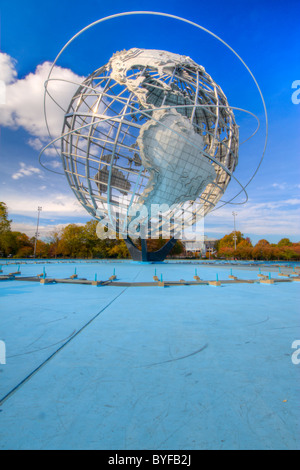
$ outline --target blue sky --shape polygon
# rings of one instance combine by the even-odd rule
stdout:
[[[210,214],[205,221],[206,235],[219,238],[233,229],[232,211],[237,212],[237,228],[255,242],[263,237],[275,242],[286,236],[295,241],[300,241],[300,226],[299,105],[292,102],[293,82],[300,80],[299,35],[298,20],[300,12],[299,1],[217,1],[187,0],[115,1],[110,4],[104,1],[90,0],[86,5],[79,1],[55,0],[49,3],[32,0],[11,2],[2,0],[0,4],[0,80],[6,81],[6,102],[0,105],[0,200],[7,202],[14,229],[34,235],[37,207],[42,205],[41,233],[44,237],[55,228],[70,223],[83,223],[90,218],[78,204],[64,177],[44,171],[38,162],[39,150],[47,140],[42,113],[43,83],[49,70],[49,65],[66,42],[83,27],[103,17],[125,11],[144,10],[159,11],[183,17],[199,24],[220,37],[238,53],[252,71],[263,93],[269,117],[269,136],[266,154],[258,173],[247,189],[250,200],[244,205],[228,205]],[[258,92],[249,75],[235,56],[214,38],[193,27],[171,19],[144,15],[117,19],[97,26],[75,41],[58,62],[57,72],[74,81],[80,80],[108,61],[115,51],[136,47],[167,50],[189,56],[204,67],[225,92],[231,106],[242,107],[256,114],[261,119],[261,129],[255,138],[241,147],[239,164],[235,176],[245,185],[258,165],[262,154],[265,134],[264,111]],[[254,132],[256,121],[243,113],[235,112],[242,139]],[[61,118],[55,109],[50,108],[53,135],[57,136],[60,130]],[[73,89],[53,87],[53,93],[65,100],[71,98]],[[45,157],[50,168],[59,170],[59,161],[51,153]],[[226,200],[238,192],[238,186],[232,181],[226,193]],[[244,200],[242,195],[237,202]]]

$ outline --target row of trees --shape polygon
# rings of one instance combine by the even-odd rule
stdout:
[[[244,237],[242,233],[238,231],[225,236],[221,239],[217,241],[215,248],[216,252],[215,257],[228,259],[251,260],[300,260],[300,243],[293,243],[287,238],[283,238],[276,244],[272,244],[264,239],[259,240],[258,243],[253,246],[250,239]],[[236,249],[234,238],[235,233],[236,235]]]
[[[69,224],[59,232],[54,232],[44,241],[38,239],[36,249],[36,257],[41,258],[130,258],[129,253],[124,240],[101,240],[96,235],[97,220],[92,220],[83,225]],[[250,239],[246,237],[240,232],[232,233],[217,241],[215,248],[215,253],[212,257],[218,258],[248,260],[300,260],[300,243],[293,243],[287,238],[282,239],[278,244],[270,244],[267,240],[263,239],[253,246]],[[8,217],[7,206],[0,201],[0,257],[31,258],[34,254],[35,237],[29,238],[26,234],[11,230],[11,222]],[[153,251],[159,249],[167,241],[162,239],[148,241],[148,250]],[[182,243],[178,240],[170,256],[183,256],[185,251]],[[234,238],[236,233],[236,249]]]
[[[94,219],[81,226],[74,224],[69,224],[59,232],[55,231],[44,241],[38,239],[36,247],[36,257],[41,258],[129,258],[130,256],[125,243],[122,239],[112,240],[102,240],[97,237],[96,229],[98,222]],[[11,222],[8,218],[7,207],[3,202],[0,202],[0,257],[31,258],[34,254],[35,238],[29,238],[26,234],[11,230]],[[158,240],[148,240],[148,249],[153,250],[157,250],[167,241],[159,238]],[[170,255],[178,255],[184,251],[183,245],[178,241],[172,251]]]

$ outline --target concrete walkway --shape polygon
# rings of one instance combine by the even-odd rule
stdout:
[[[261,284],[227,284],[219,288],[208,286],[186,286],[164,289],[156,287],[123,287],[95,288],[91,286],[59,284],[44,286],[37,283],[6,281],[0,284],[0,339],[6,343],[7,363],[0,366],[0,449],[207,449],[299,449],[300,413],[299,399],[300,385],[300,366],[292,363],[292,343],[300,338],[299,283]],[[116,267],[118,279],[130,282],[151,280],[156,266],[125,263]],[[157,274],[172,280],[193,279],[195,266],[157,265]],[[53,265],[49,274],[60,277],[73,275],[74,267]],[[84,264],[77,267],[80,276],[92,278],[96,267]],[[198,275],[205,279],[211,278],[213,268],[198,268]],[[99,268],[99,277],[112,275],[112,266],[106,265]],[[258,272],[242,270],[237,276],[256,279]],[[36,275],[31,266],[22,266],[22,275]]]

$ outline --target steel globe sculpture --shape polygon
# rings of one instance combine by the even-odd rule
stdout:
[[[201,66],[188,57],[164,51],[132,49],[114,54],[107,64],[95,71],[82,83],[72,99],[65,115],[61,141],[61,153],[64,170],[70,186],[80,202],[92,216],[101,221],[109,219],[119,232],[123,231],[135,208],[144,207],[148,213],[141,220],[142,251],[138,250],[129,236],[125,240],[133,258],[151,261],[164,259],[176,241],[176,234],[182,227],[175,215],[184,209],[186,225],[193,224],[197,212],[203,216],[213,209],[224,193],[238,162],[239,135],[233,112],[222,90]],[[160,252],[148,253],[144,238],[151,237],[150,227],[155,218],[150,208],[163,204],[172,220],[172,232],[174,236]],[[161,224],[155,219],[157,230],[161,230]]]

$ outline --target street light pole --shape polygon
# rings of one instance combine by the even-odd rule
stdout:
[[[38,207],[38,212],[37,223],[37,227],[35,239],[34,252],[34,258],[36,258],[36,256],[37,242],[39,233],[38,232],[39,227],[40,213],[42,211],[42,207]]]
[[[233,238],[235,243],[235,251],[236,249],[237,236],[236,233],[236,224],[235,219],[237,215],[237,213],[236,212],[232,212],[232,214],[234,218],[234,234]]]

